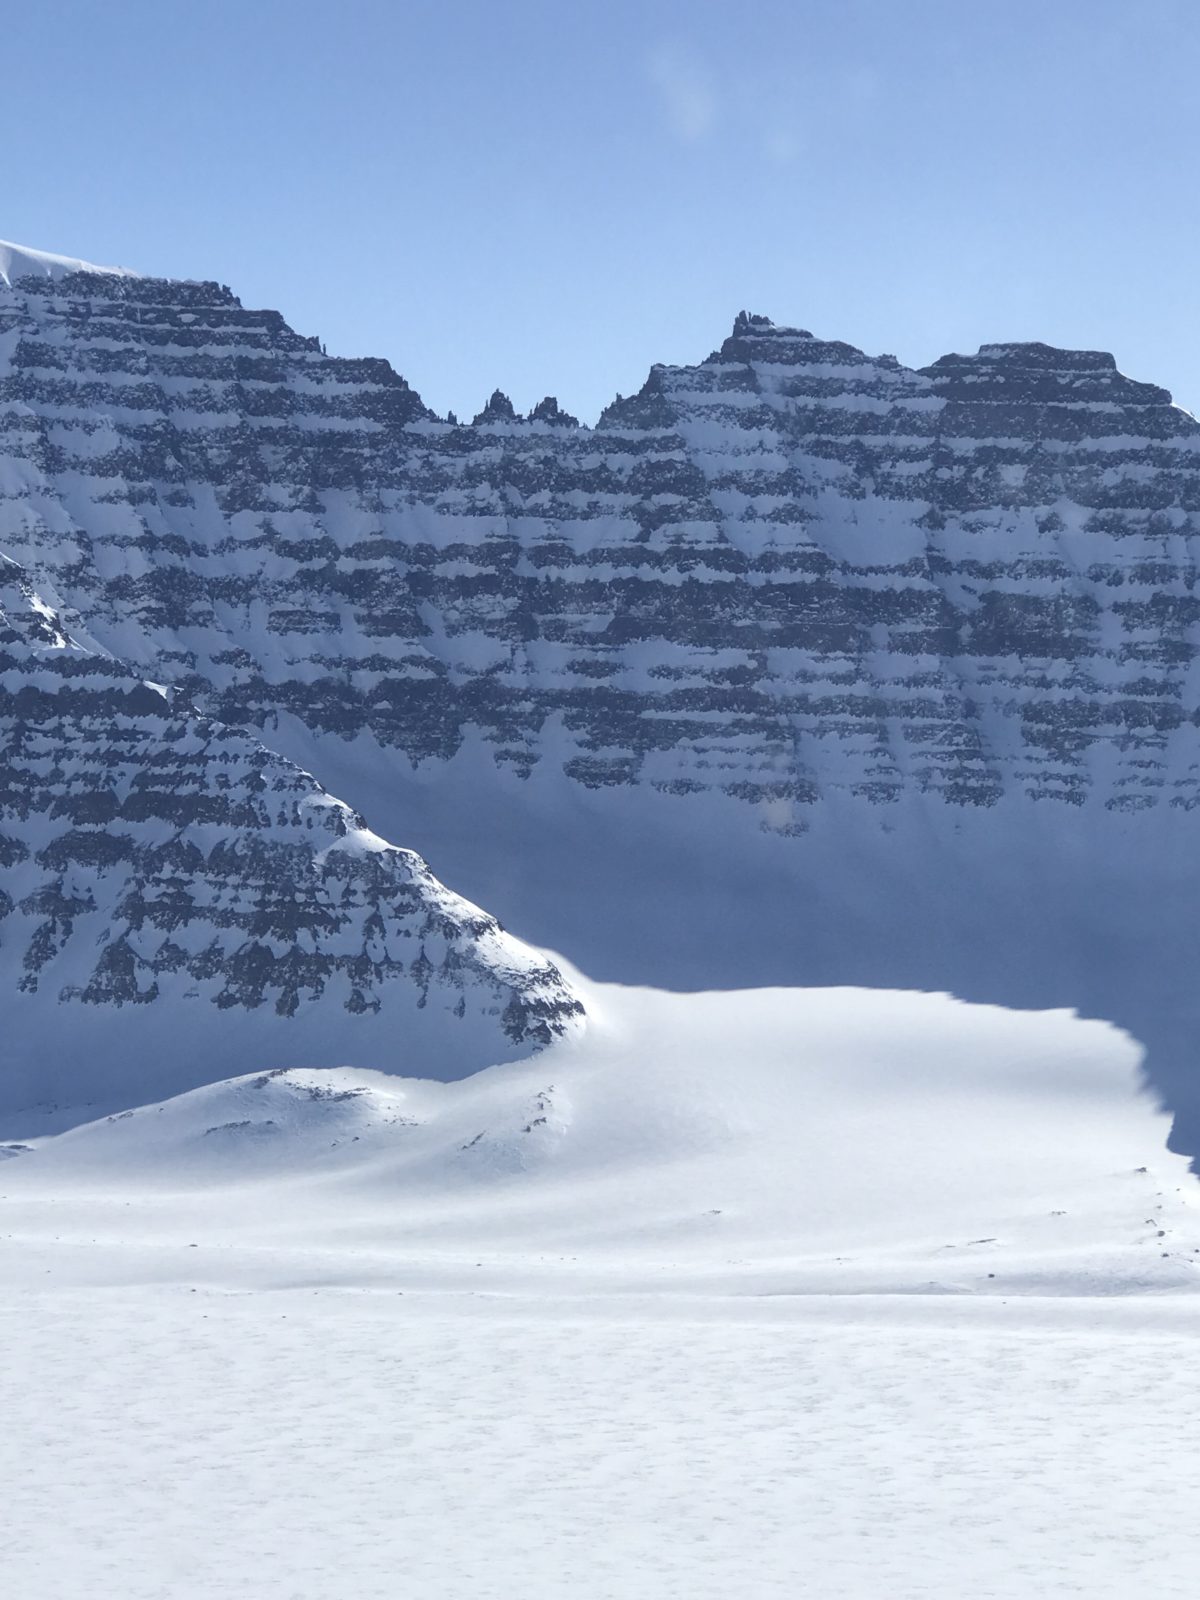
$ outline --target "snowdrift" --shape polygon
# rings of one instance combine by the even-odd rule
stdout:
[[[1166,1153],[1167,1119],[1140,1089],[1138,1045],[1112,1027],[1063,1012],[1017,1013],[934,995],[856,990],[774,990],[686,995],[591,984],[572,973],[588,1007],[589,1029],[530,1060],[499,1065],[457,1083],[397,1078],[362,1069],[294,1070],[243,1076],[15,1147],[3,1173],[9,1217],[54,1240],[67,1272],[210,1277],[237,1282],[469,1285],[473,1288],[685,1289],[745,1294],[870,1292],[1091,1293],[1192,1286],[1200,1259],[1193,1189],[1183,1158]]]

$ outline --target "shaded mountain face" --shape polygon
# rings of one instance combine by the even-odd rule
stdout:
[[[995,344],[918,370],[743,313],[720,349],[694,367],[654,367],[643,390],[582,428],[546,400],[524,419],[498,390],[468,427],[436,418],[384,361],[341,360],[218,286],[64,271],[0,289],[0,546],[40,584],[76,638],[185,695],[199,711],[289,756],[524,935],[562,949],[599,976],[693,987],[804,981],[937,988],[1003,1004],[1070,1006],[1123,1023],[1151,1047],[1150,1074],[1186,1124],[1194,1108],[1195,808],[1200,791],[1195,540],[1200,512],[1200,426],[1157,387],[1125,378],[1106,354]]]
[[[414,853],[387,845],[310,776],[244,733],[197,714],[117,661],[80,647],[17,565],[0,557],[0,978],[5,1024],[0,1046],[0,1104],[6,1112],[72,1100],[108,1102],[226,1074],[232,1061],[276,1065],[299,1056],[329,1065],[364,1051],[381,1064],[446,1077],[539,1048],[568,1028],[582,1010],[551,964],[503,933],[493,919],[443,888]]]

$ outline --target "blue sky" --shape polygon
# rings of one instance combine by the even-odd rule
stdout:
[[[1200,66],[1198,0],[745,0],[741,7],[709,0],[339,0],[40,0],[5,13],[5,153],[0,238],[167,275],[216,278],[342,353],[386,355],[434,407],[472,414],[498,384],[524,409],[547,392],[589,419],[616,393],[637,389],[651,362],[702,359],[743,306],[917,364],[988,341],[1022,338],[1114,350],[1124,371],[1166,384],[1188,409],[1200,409],[1200,355],[1195,308],[1200,217],[1194,120]]]

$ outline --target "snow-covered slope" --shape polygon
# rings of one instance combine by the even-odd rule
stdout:
[[[532,1058],[447,1084],[348,1069],[257,1072],[33,1142],[4,1165],[7,1227],[53,1233],[60,1272],[182,1274],[232,1284],[249,1277],[368,1285],[621,1290],[652,1287],[720,1293],[914,1291],[1080,1293],[1194,1287],[1200,1270],[1200,1216],[1184,1160],[1165,1151],[1167,1121],[1138,1090],[1137,1045],[1108,1026],[1059,1013],[1012,1013],[927,995],[855,991],[763,991],[685,996],[588,984],[573,974],[590,1016],[589,1029]],[[133,1247],[145,1229],[143,1264],[89,1245]]]
[[[114,660],[79,646],[17,565],[0,556],[0,983],[5,1021],[0,1044],[0,1112],[11,1130],[22,1108],[95,1103],[112,1106],[253,1067],[363,1059],[382,1068],[452,1074],[543,1046],[571,1023],[580,1009],[551,964],[502,932],[493,919],[437,884],[419,857],[385,843],[311,778],[246,734],[197,715]]]
[[[448,1086],[343,1070],[258,1074],[51,1138],[1,1161],[0,1476],[6,1484],[5,1582],[14,1595],[257,1600],[267,1591],[318,1600],[641,1598],[668,1600],[874,1600],[887,1596],[1126,1600],[1134,1592],[1181,1600],[1195,1587],[1194,1446],[1181,1420],[1200,1399],[1197,1201],[1181,1160],[1164,1153],[1165,1119],[1136,1094],[1136,1047],[1111,1028],[1062,1015],[1013,1015],[919,994],[763,992],[699,997],[591,988],[576,981],[595,1020],[584,1037]]]

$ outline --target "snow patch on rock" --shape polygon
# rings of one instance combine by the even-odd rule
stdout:
[[[97,265],[84,260],[36,250],[0,239],[0,281],[10,287],[15,281],[29,277],[59,279],[75,273],[84,273],[131,278],[140,276],[130,268]]]

